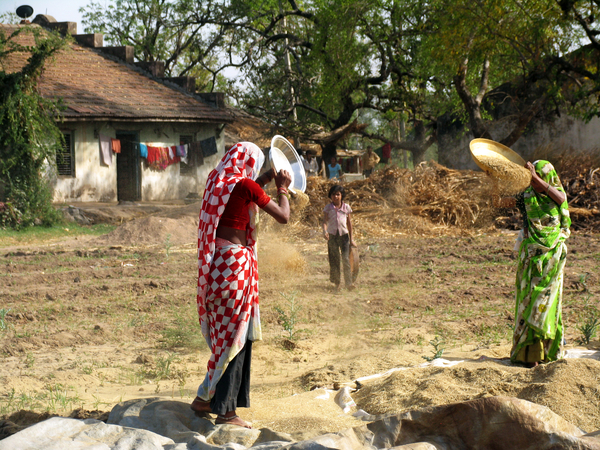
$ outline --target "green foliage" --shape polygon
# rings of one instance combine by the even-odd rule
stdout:
[[[59,384],[45,386],[45,390],[40,392],[25,392],[17,393],[14,388],[11,391],[4,399],[0,399],[0,415],[6,416],[21,410],[41,410],[54,413],[63,412],[69,412],[75,407],[81,405],[82,401],[78,394],[70,387]]]
[[[6,315],[10,312],[10,308],[1,308],[0,311],[0,331],[2,331],[6,330],[8,326],[6,320]]]
[[[589,313],[584,323],[577,327],[581,334],[581,338],[578,338],[578,342],[583,345],[588,345],[590,342],[596,335],[598,328],[600,325],[600,318],[597,311]]]
[[[200,331],[197,320],[197,314],[194,308],[187,317],[176,313],[175,320],[175,324],[167,327],[161,331],[162,337],[162,346],[169,349],[174,348],[200,349],[206,347],[206,343]]]
[[[0,14],[0,23],[7,24],[14,24],[19,23],[22,19],[13,12],[12,11],[8,11]]]
[[[593,338],[595,337],[600,326],[600,311],[596,307],[589,304],[590,297],[592,296],[588,295],[584,302],[584,308],[585,317],[583,323],[577,326],[577,330],[582,334],[577,340],[578,343],[582,345],[588,345]]]
[[[278,319],[289,339],[293,341],[297,338],[297,335],[300,330],[296,330],[296,326],[299,321],[299,312],[302,307],[296,301],[296,295],[299,294],[295,291],[289,294],[279,293],[287,301],[286,309],[278,306],[274,308],[278,315]]]
[[[583,287],[583,291],[586,292],[588,291],[587,280],[588,273],[584,273],[579,275],[579,282],[582,286]]]
[[[430,343],[434,348],[434,352],[433,356],[422,356],[422,358],[430,362],[436,359],[441,358],[445,350],[444,346],[445,342],[438,336],[436,336],[433,340],[429,341]]]
[[[537,112],[529,109],[538,98],[558,107],[566,107],[588,119],[598,114],[600,75],[597,70],[598,46],[582,47],[586,42],[596,42],[595,20],[586,12],[590,5],[582,0],[559,2],[555,0],[499,0],[491,2],[464,0],[307,0],[300,2],[280,0],[211,0],[207,1],[111,0],[107,3],[93,2],[82,9],[87,32],[105,32],[108,44],[134,46],[135,56],[140,61],[165,61],[167,75],[196,75],[200,89],[225,89],[237,105],[302,139],[317,132],[330,131],[356,120],[369,126],[361,133],[376,142],[383,140],[402,141],[402,148],[413,153],[413,162],[418,162],[435,140],[436,119],[445,115],[455,121],[469,124],[470,132],[485,133],[499,106],[510,111],[514,124],[504,128],[517,138]],[[241,75],[225,79],[224,68],[236,67]],[[325,157],[335,151],[335,141],[324,148]],[[406,125],[406,136],[399,137],[399,123]]]
[[[168,259],[170,255],[170,251],[173,244],[172,245],[170,238],[171,240],[172,235],[170,234],[171,233],[167,234],[164,244],[165,244],[165,248],[166,258]]]
[[[172,374],[171,370],[172,368],[172,363],[180,361],[178,357],[174,354],[169,353],[167,356],[159,356],[156,361],[156,363],[153,368],[145,369],[142,370],[142,374],[144,378],[153,379],[158,381],[171,378]]]
[[[218,51],[230,44],[226,36],[227,27],[220,25],[224,2],[216,1],[203,2],[191,0],[172,1],[156,0],[111,0],[107,2],[90,2],[87,6],[80,8],[86,33],[104,33],[106,42],[115,46],[128,45],[133,46],[135,59],[145,62],[160,61],[165,62],[165,75],[170,76],[196,76],[199,90],[210,89],[218,83],[225,83],[219,72],[230,63],[226,59],[222,61],[222,53]]]
[[[47,61],[66,44],[58,34],[49,33],[33,27],[23,27],[7,36],[0,30],[0,61],[10,54],[17,52],[27,52],[31,55],[21,70],[10,73],[0,70],[0,178],[0,228],[10,227],[17,229],[35,224],[48,225],[58,222],[62,216],[52,207],[52,193],[44,172],[45,165],[55,160],[55,151],[63,144],[63,137],[55,122],[59,118],[60,106],[58,102],[42,98],[37,89],[37,82]],[[35,46],[24,46],[18,42],[21,37],[35,40]]]

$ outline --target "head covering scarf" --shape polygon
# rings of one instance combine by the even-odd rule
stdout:
[[[539,193],[529,186],[524,193],[524,202],[527,215],[525,226],[527,230],[527,236],[520,245],[516,281],[515,327],[513,338],[513,347],[511,351],[511,360],[516,361],[531,362],[543,359],[551,361],[561,357],[564,330],[562,320],[562,297],[563,275],[567,252],[566,241],[570,234],[570,220],[567,201],[559,205],[546,193]],[[564,189],[552,164],[544,160],[534,162],[535,171],[546,183],[564,193]],[[534,357],[533,361],[526,361],[522,359],[527,352],[536,353],[540,359]]]
[[[203,197],[202,206],[199,219],[198,242],[198,263],[199,269],[197,299],[198,310],[203,335],[209,341],[209,332],[207,323],[206,298],[210,268],[213,260],[217,227],[235,185],[244,178],[256,179],[265,159],[263,152],[255,144],[248,142],[240,142],[229,149],[215,169],[209,174]],[[256,221],[258,210],[257,204],[251,203],[250,208],[250,224],[247,230],[247,245],[254,250],[256,239]]]

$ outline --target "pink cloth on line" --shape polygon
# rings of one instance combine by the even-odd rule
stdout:
[[[112,165],[112,153],[111,149],[112,145],[112,138],[99,134],[100,147],[102,158],[103,163],[108,166]]]

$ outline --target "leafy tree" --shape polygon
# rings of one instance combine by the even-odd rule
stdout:
[[[564,103],[561,91],[564,79],[553,60],[558,55],[566,55],[578,39],[578,34],[571,24],[564,20],[555,0],[500,0],[493,2],[478,0],[438,0],[433,3],[434,11],[432,15],[433,32],[426,36],[423,47],[431,57],[425,59],[436,77],[442,93],[439,111],[463,117],[474,137],[494,138],[509,146],[518,140],[534,117],[549,109],[553,111],[558,106]],[[505,136],[492,136],[489,127],[499,104],[510,119]]]
[[[60,220],[60,215],[52,206],[52,194],[44,170],[49,162],[55,161],[55,151],[63,144],[63,137],[54,121],[59,117],[60,110],[59,103],[42,98],[37,89],[37,82],[43,71],[45,65],[65,44],[65,40],[57,34],[48,33],[34,27],[24,27],[18,29],[8,36],[0,29],[0,62],[13,53],[25,52],[31,54],[26,63],[19,71],[9,73],[0,70],[0,175],[2,179],[0,201],[0,225],[18,228],[36,223],[48,225]],[[27,41],[26,33],[30,33],[36,45],[23,45],[18,42]]]
[[[135,59],[142,62],[164,61],[165,65],[165,75],[170,76],[196,76],[201,90],[212,89],[219,83],[224,83],[222,71],[229,67],[234,67],[244,63],[222,58],[229,46],[235,45],[227,34],[229,27],[216,23],[223,23],[224,2],[216,0],[109,0],[108,4],[92,1],[88,6],[80,8],[86,33],[104,32],[107,43],[117,46],[126,45],[133,46]]]
[[[414,152],[421,151],[433,141],[424,123],[426,101],[415,102],[419,92],[423,92],[423,83],[408,79],[412,64],[410,46],[418,43],[414,27],[422,25],[419,18],[424,6],[400,0],[337,0],[308,0],[300,3],[293,0],[248,0],[212,1],[188,0],[178,3],[161,0],[112,0],[106,8],[95,2],[83,9],[87,32],[100,31],[107,33],[107,43],[133,45],[137,59],[141,61],[164,60],[169,74],[201,76],[210,72],[213,80],[203,84],[212,89],[218,82],[244,108],[303,140],[316,137],[319,133],[329,138],[321,141],[326,158],[334,153],[337,141],[353,130],[366,132],[365,125],[354,124],[361,110],[370,109],[384,113],[393,112],[405,114],[421,133],[411,134],[424,141],[414,146],[414,140],[393,143]],[[224,67],[238,67],[242,75],[240,84],[234,80],[224,83],[221,77]],[[410,15],[412,22],[404,27],[396,25]],[[341,133],[331,134],[335,129],[341,129]]]
[[[511,146],[523,133],[534,117],[567,105],[583,114],[597,114],[598,75],[593,62],[598,48],[594,18],[582,0],[410,0],[186,0],[176,3],[165,0],[113,0],[105,11],[96,2],[85,12],[92,29],[109,33],[109,42],[134,45],[138,60],[165,60],[171,73],[205,76],[205,85],[212,89],[218,84],[243,108],[260,116],[292,136],[322,143],[325,159],[334,154],[337,142],[351,132],[359,132],[368,138],[390,143],[393,148],[410,151],[416,164],[436,140],[439,117],[446,116],[465,124],[475,137],[492,137]],[[492,136],[490,126],[497,117],[508,115],[510,126],[504,136]],[[240,80],[223,80],[223,69],[236,66],[241,73]],[[592,44],[573,53],[586,36]],[[399,124],[406,124],[406,133],[398,133]],[[377,120],[360,123],[367,116]]]
[[[9,12],[0,13],[0,23],[11,24],[19,23],[22,19],[18,16],[17,16],[15,12],[7,11]]]
[[[326,136],[321,142],[326,160],[334,154],[337,141],[345,137],[349,131],[368,133],[368,124],[351,126],[357,119],[361,110],[384,111],[398,109],[398,103],[403,105],[407,98],[405,54],[401,48],[396,48],[403,33],[411,33],[394,25],[395,15],[402,14],[396,6],[398,2],[351,0],[332,2],[324,0],[304,2],[304,10],[292,1],[286,2],[288,9],[283,9],[283,3],[269,15],[257,15],[251,28],[262,37],[260,50],[245,69],[250,86],[241,102],[252,112],[270,118],[271,122],[287,128],[290,134],[300,134],[305,139],[316,138],[316,131],[326,131],[317,136]],[[393,36],[382,31],[386,23],[386,32],[395,27]],[[287,65],[286,54],[291,55],[292,64]]]
[[[563,19],[577,29],[579,33],[573,35],[573,43],[577,48],[571,53],[557,53],[552,56],[551,63],[557,75],[569,91],[566,101],[571,107],[570,112],[587,120],[600,115],[600,68],[598,64],[600,57],[600,22],[598,22],[598,16],[600,12],[600,0],[555,0],[563,15]]]

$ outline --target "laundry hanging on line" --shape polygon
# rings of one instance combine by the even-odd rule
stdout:
[[[121,153],[121,143],[119,139],[111,138],[111,145],[113,153]]]
[[[191,166],[197,167],[203,165],[205,157],[214,155],[218,152],[215,138],[213,137],[201,141],[197,141],[186,144],[175,145],[166,147],[160,146],[156,146],[146,143],[139,143],[139,147],[140,157],[145,158],[152,169],[157,170],[164,170],[170,165],[183,162]]]
[[[141,143],[139,144],[140,152],[140,156],[143,158],[147,158],[148,156],[148,148],[146,144]]]
[[[111,138],[105,135],[99,134],[99,141],[102,158],[102,161],[105,165],[110,166],[112,165]]]

